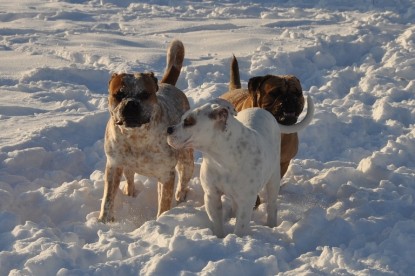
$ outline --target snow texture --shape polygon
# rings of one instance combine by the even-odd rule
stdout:
[[[371,0],[351,1],[329,0],[193,1],[163,0],[144,1],[122,0],[76,0],[56,1],[22,0],[0,2],[0,275],[327,275],[413,275],[415,268],[415,107],[415,2],[411,0]],[[248,236],[240,237],[230,234],[220,240],[214,236],[203,205],[203,193],[199,182],[200,153],[195,154],[196,169],[186,202],[177,205],[156,220],[157,198],[156,181],[140,175],[134,177],[140,193],[135,199],[118,193],[115,206],[116,222],[107,224],[97,222],[103,190],[103,177],[106,158],[103,149],[104,130],[109,114],[107,108],[107,85],[111,73],[153,71],[160,80],[164,70],[166,49],[173,38],[182,40],[186,49],[185,62],[177,86],[187,94],[192,107],[226,93],[232,54],[238,57],[243,87],[250,77],[268,74],[295,74],[301,81],[305,95],[313,97],[316,110],[313,123],[300,133],[300,149],[284,178],[278,201],[278,228],[265,227],[265,203],[254,212]],[[235,220],[230,219],[224,228],[231,233]]]

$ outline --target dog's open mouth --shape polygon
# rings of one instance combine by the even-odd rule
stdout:
[[[125,118],[126,119],[122,120],[121,119],[116,121],[115,124],[122,126],[126,128],[138,128],[147,123],[149,122],[142,122],[138,120],[135,118]]]
[[[292,125],[296,123],[298,118],[295,112],[283,112],[281,113],[276,115],[275,117],[280,124],[285,125]]]

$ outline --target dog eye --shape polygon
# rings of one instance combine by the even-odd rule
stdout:
[[[295,93],[295,95],[299,97],[303,95],[302,90],[296,90]]]
[[[279,96],[280,92],[279,90],[275,89],[271,91],[268,93],[268,94],[273,97],[275,97]]]
[[[125,98],[126,94],[125,92],[120,91],[114,95],[115,99],[118,101],[122,101],[123,98]]]
[[[150,96],[152,94],[146,91],[142,91],[139,95],[139,99],[141,100],[145,100],[149,98]]]
[[[184,127],[188,127],[192,126],[196,124],[196,120],[192,117],[188,117],[184,119],[183,125]]]

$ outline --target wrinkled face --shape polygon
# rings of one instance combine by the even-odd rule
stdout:
[[[109,110],[114,121],[118,125],[122,127],[129,128],[139,127],[150,122],[154,105],[157,103],[156,93],[158,89],[157,80],[152,73],[148,73],[124,74],[113,74],[109,83]]]
[[[304,107],[304,99],[300,82],[296,77],[291,75],[285,76],[278,76],[266,75],[268,76],[250,78],[248,86],[250,95],[253,99],[255,106],[255,101],[257,102],[257,106],[267,110],[272,113],[275,118],[280,124],[287,125],[295,124]]]
[[[189,148],[193,148],[201,150],[210,146],[217,136],[222,134],[226,129],[226,124],[229,116],[235,116],[236,112],[233,106],[228,102],[222,99],[216,99],[196,108],[188,111],[182,116],[181,121],[177,125],[171,126],[167,129],[168,136],[167,141],[169,145],[176,149]]]

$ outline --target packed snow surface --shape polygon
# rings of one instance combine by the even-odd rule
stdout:
[[[0,2],[0,275],[413,275],[415,268],[415,2],[411,0],[370,0],[352,1],[326,0],[196,1],[70,0],[64,1],[21,0]],[[135,178],[140,193],[135,199],[118,192],[115,209],[116,223],[102,224],[97,221],[104,184],[103,177],[106,158],[103,150],[105,126],[109,116],[107,108],[107,85],[111,73],[153,71],[160,80],[164,70],[166,50],[172,39],[181,39],[186,49],[185,61],[177,86],[186,93],[193,108],[226,92],[232,53],[239,59],[242,84],[245,88],[250,77],[268,74],[294,74],[300,79],[305,95],[313,98],[316,110],[314,121],[300,134],[300,149],[284,178],[278,201],[278,228],[265,227],[265,202],[254,212],[248,236],[238,237],[232,234],[234,218],[226,223],[227,236],[222,240],[213,235],[203,204],[203,193],[198,176],[202,155],[195,153],[196,168],[186,202],[178,204],[156,220],[157,196],[156,181],[137,174]]]

